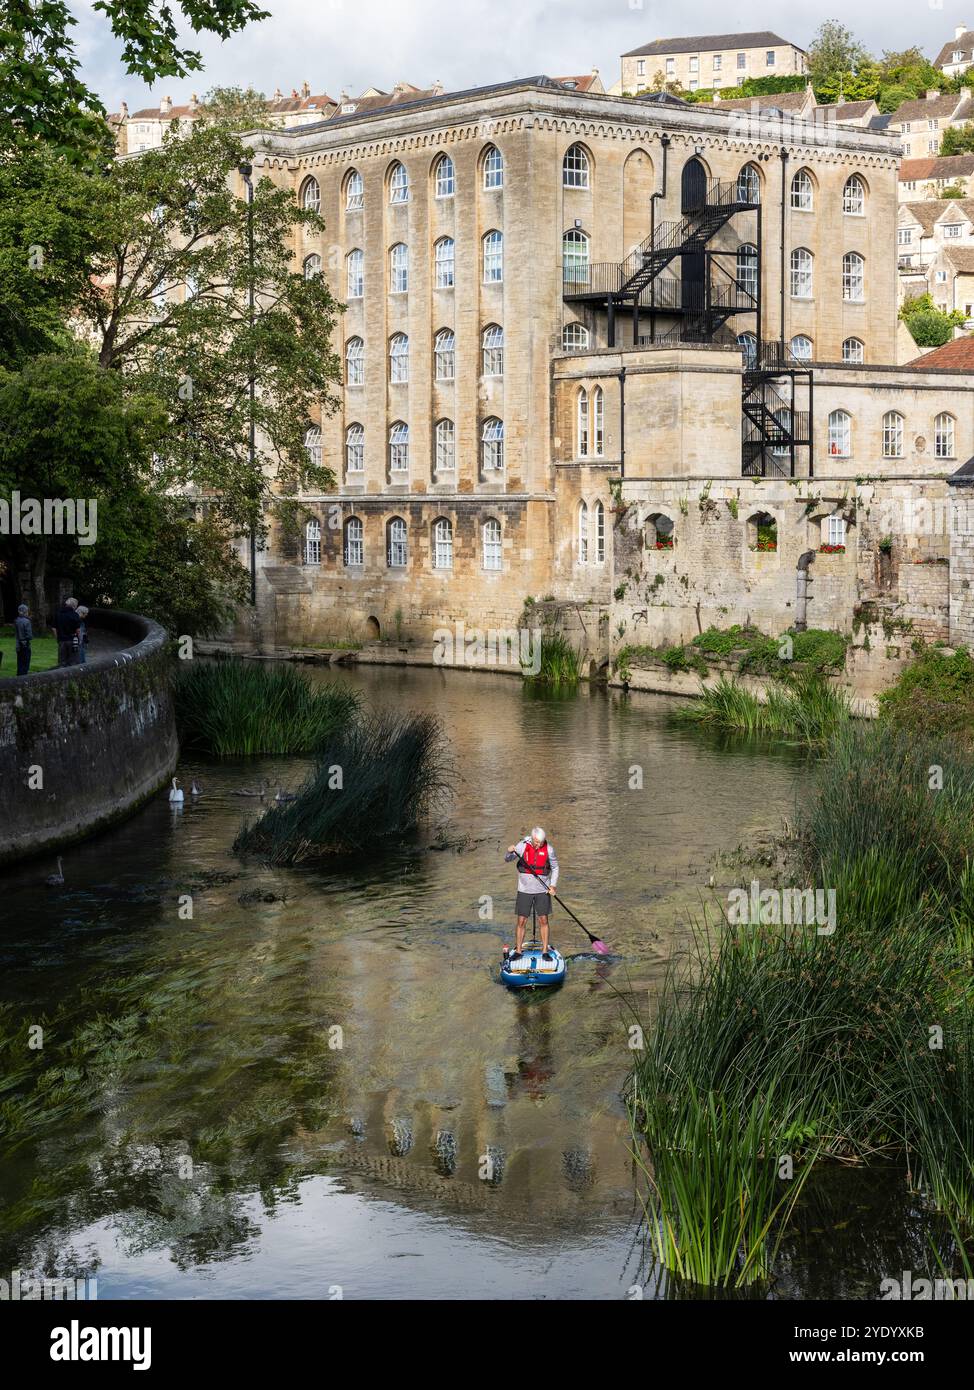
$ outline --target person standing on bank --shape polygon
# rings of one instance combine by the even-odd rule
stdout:
[[[87,660],[88,631],[87,624],[88,608],[84,606],[78,606],[77,613],[80,623],[77,636],[78,646],[78,658],[79,664],[86,664]]]
[[[515,949],[508,959],[519,959],[524,942],[526,922],[534,908],[541,934],[542,958],[547,961],[552,959],[549,943],[549,916],[551,912],[551,894],[557,886],[559,871],[558,861],[553,848],[547,841],[544,829],[535,825],[529,838],[521,840],[509,847],[505,855],[505,863],[517,859],[518,879],[516,902],[516,934]]]
[[[21,604],[18,608],[18,613],[14,623],[15,633],[15,645],[17,664],[17,676],[23,676],[29,674],[31,660],[33,632],[27,604]]]
[[[77,637],[81,622],[77,614],[78,602],[74,597],[68,597],[56,615],[56,633],[58,645],[58,666],[71,666],[76,664],[78,648]]]

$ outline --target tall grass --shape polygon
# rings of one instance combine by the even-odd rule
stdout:
[[[560,633],[543,630],[541,638],[540,669],[537,674],[529,674],[526,678],[538,684],[552,687],[572,689],[578,685],[581,674],[581,665],[578,653],[567,639]]]
[[[305,674],[287,666],[269,666],[237,659],[210,663],[190,662],[178,674],[175,689],[176,713],[181,742],[186,749],[218,756],[275,755],[314,755],[334,732],[346,726],[359,711],[359,696],[355,691],[338,683],[315,685]]]
[[[240,853],[261,855],[275,865],[293,865],[322,856],[352,852],[367,853],[379,841],[408,833],[449,792],[448,767],[440,725],[432,716],[380,716],[356,724],[331,739],[320,752],[315,769],[292,803],[273,807],[238,835],[233,848]]]
[[[747,735],[798,739],[808,744],[821,744],[850,718],[851,708],[848,696],[817,672],[795,673],[790,680],[769,683],[764,703],[734,679],[723,676],[712,686],[702,688],[699,698],[678,711],[676,716],[683,721]]]

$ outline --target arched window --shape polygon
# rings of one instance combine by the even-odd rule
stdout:
[[[756,167],[749,163],[743,166],[739,172],[737,182],[737,201],[753,206],[760,202],[760,176]]]
[[[491,144],[485,151],[483,159],[483,185],[485,190],[493,190],[502,188],[504,181],[504,165],[503,158],[499,150]]]
[[[577,322],[573,322],[564,326],[562,333],[562,350],[569,351],[583,349],[587,349],[589,345],[589,332],[583,325]]]
[[[489,518],[484,522],[482,530],[482,562],[484,570],[497,571],[502,570],[502,533],[500,521],[494,518]]]
[[[408,473],[409,463],[409,426],[403,422],[399,421],[393,424],[390,430],[389,441],[389,466],[391,474],[399,474]]]
[[[434,468],[437,473],[447,473],[455,471],[455,429],[454,422],[449,419],[442,419],[437,424],[435,430],[435,445]]]
[[[482,372],[485,377],[499,377],[504,375],[504,329],[495,324],[490,324],[484,330],[482,336]]]
[[[353,170],[348,176],[346,182],[346,211],[360,211],[364,205],[364,180],[360,172]]]
[[[605,508],[604,504],[601,500],[597,500],[594,509],[594,518],[595,564],[601,564],[605,562],[606,554],[606,541]]]
[[[746,242],[738,248],[736,255],[736,276],[740,290],[753,300],[757,300],[758,288],[758,251],[756,246]]]
[[[859,175],[854,174],[846,181],[843,194],[843,213],[850,215],[864,215],[865,211],[866,191],[864,182]]]
[[[356,567],[364,565],[364,529],[362,521],[358,518],[352,517],[345,522],[343,556],[345,566]]]
[[[407,528],[406,523],[402,518],[394,517],[387,523],[387,563],[390,568],[406,568],[408,558],[407,541]]]
[[[737,344],[744,356],[744,370],[750,370],[755,366],[757,359],[757,336],[751,332],[745,332],[737,335]]]
[[[502,421],[495,417],[490,417],[484,421],[481,440],[482,446],[482,468],[484,473],[497,472],[504,468],[504,426]]]
[[[440,518],[434,522],[433,531],[433,566],[438,569],[453,569],[453,531],[451,522],[445,518]]]
[[[745,528],[748,546],[750,550],[758,552],[776,552],[778,548],[778,541],[777,522],[774,516],[766,512],[759,511],[751,515],[747,520]]]
[[[455,168],[453,160],[447,155],[443,155],[436,163],[434,175],[434,185],[435,197],[440,199],[455,196]]]
[[[503,234],[497,230],[491,230],[486,233],[482,239],[483,257],[483,279],[485,283],[500,283],[503,279]]]
[[[859,364],[864,363],[864,345],[861,340],[851,337],[844,340],[842,346],[842,359],[844,363]]]
[[[435,277],[435,288],[440,289],[454,288],[455,280],[455,243],[453,238],[443,237],[436,241],[434,249]]]
[[[671,550],[674,546],[674,522],[667,514],[655,513],[647,517],[644,524],[645,545],[647,549],[660,550]]]
[[[364,343],[362,338],[357,336],[349,339],[346,344],[346,351],[345,360],[346,364],[345,381],[346,386],[361,386],[365,384],[365,366]]]
[[[390,368],[390,383],[395,384],[406,384],[409,379],[409,341],[407,335],[398,332],[390,340],[389,354]]]
[[[578,520],[578,563],[587,563],[589,556],[589,522],[588,507],[586,501],[581,501],[579,505]]]
[[[451,329],[443,329],[437,333],[434,344],[435,379],[439,381],[452,381],[455,376],[455,335]]]
[[[813,295],[813,257],[811,252],[805,248],[800,247],[793,250],[790,257],[790,293],[793,298],[804,299],[810,299]]]
[[[322,262],[321,258],[318,254],[312,253],[306,257],[303,263],[303,274],[305,279],[309,280],[322,274]]]
[[[593,452],[595,456],[602,456],[604,452],[604,390],[598,386],[593,393],[592,410],[592,432]]]
[[[852,451],[851,418],[848,413],[841,409],[832,411],[828,417],[828,451],[830,456],[837,457],[850,457]]]
[[[404,243],[397,243],[390,249],[390,288],[392,293],[403,293],[408,292],[408,249]]]
[[[364,252],[360,249],[354,249],[346,256],[347,280],[347,298],[351,299],[362,298],[364,294]]]
[[[321,431],[319,426],[312,424],[307,428],[304,438],[304,443],[309,465],[313,468],[321,467],[322,457]]]
[[[791,339],[790,347],[792,355],[797,361],[811,361],[813,354],[813,344],[811,339],[804,335],[797,335]]]
[[[587,284],[589,280],[589,237],[580,229],[571,229],[564,233],[562,240],[563,264],[563,280],[566,285],[574,285]]]
[[[903,457],[904,417],[895,411],[888,411],[883,418],[883,458],[898,458]]]
[[[955,420],[951,414],[944,412],[935,417],[935,457],[940,459],[951,458],[955,457]]]
[[[792,209],[802,211],[812,211],[814,206],[813,183],[810,173],[807,169],[802,168],[795,173],[791,181],[790,192],[790,205]]]
[[[305,551],[304,558],[306,564],[321,564],[321,525],[317,519],[312,519],[307,522],[305,533]]]
[[[403,204],[409,200],[409,179],[405,166],[400,162],[395,162],[390,172],[389,182],[390,196],[389,200],[391,204]]]
[[[576,456],[581,457],[587,457],[589,453],[590,438],[589,433],[589,399],[587,390],[583,387],[579,389],[577,397],[576,420]]]
[[[864,259],[859,253],[849,252],[843,256],[842,265],[842,295],[844,300],[856,302],[864,301],[865,296],[865,283],[864,279],[865,263]]]
[[[570,146],[563,159],[563,186],[569,188],[589,189],[590,184],[590,161],[586,149],[580,144],[576,143]]]
[[[300,198],[301,206],[306,210],[319,213],[321,204],[320,186],[316,178],[308,177],[301,186]]]
[[[348,474],[360,473],[364,471],[364,427],[360,424],[354,423],[347,426],[345,438],[346,468]]]

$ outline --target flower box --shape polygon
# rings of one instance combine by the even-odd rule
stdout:
[[[819,547],[819,554],[844,554],[847,547],[843,544],[824,544]]]

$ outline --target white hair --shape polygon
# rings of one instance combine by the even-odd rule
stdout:
[[[542,840],[546,840],[545,830],[539,826],[532,827],[531,836],[532,839],[536,837]]]

